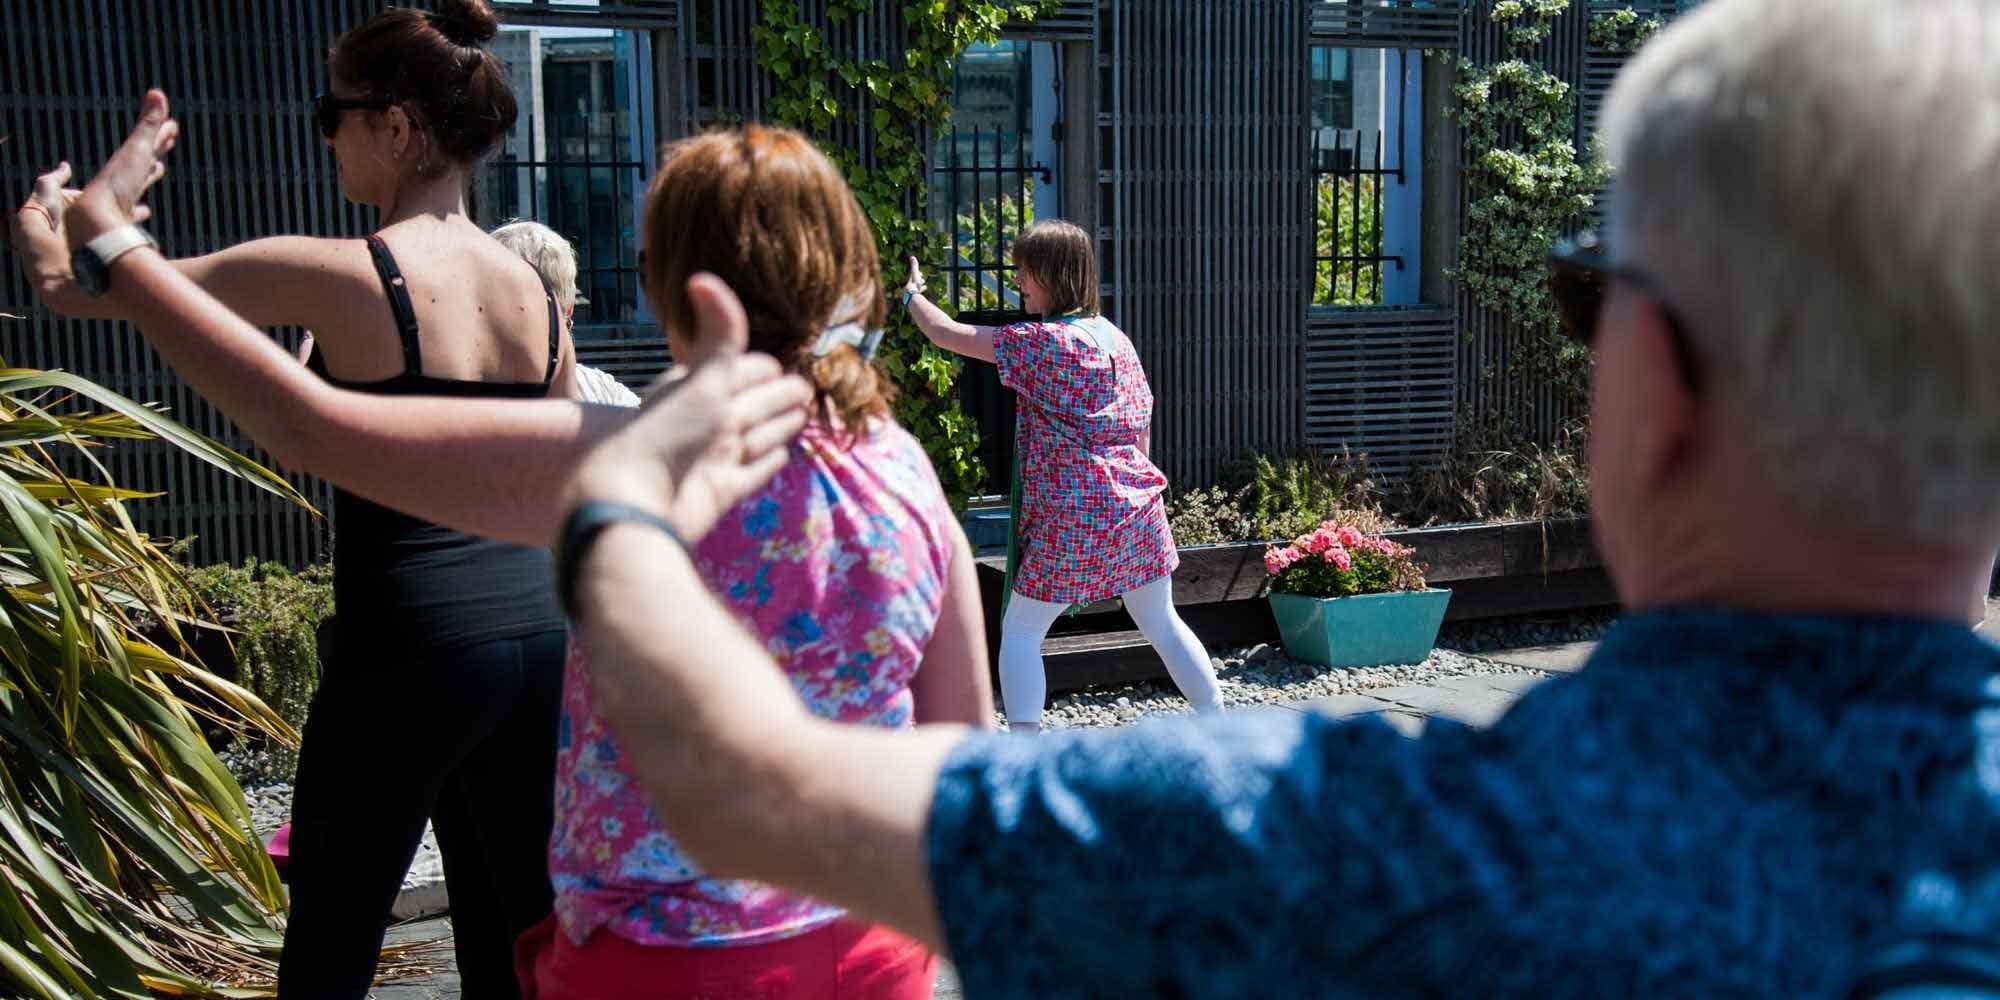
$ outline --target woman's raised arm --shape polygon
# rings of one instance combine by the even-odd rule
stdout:
[[[561,400],[528,401],[379,396],[338,389],[321,380],[151,249],[130,250],[113,263],[106,295],[187,382],[286,466],[318,475],[378,503],[461,530],[525,544],[547,545],[558,529],[560,492],[587,448],[631,417],[631,411]],[[691,374],[649,405],[675,408],[675,436],[651,438],[649,451],[632,453],[633,475],[661,482],[679,496],[671,515],[690,538],[703,533],[720,512],[774,472],[784,459],[784,445],[803,425],[811,388],[766,357],[741,354],[745,331],[705,328],[700,343],[716,346],[705,358],[691,360]],[[163,93],[150,91],[138,126],[88,186],[68,205],[66,233],[70,246],[149,216],[140,198],[164,170],[161,160],[177,133]],[[716,308],[728,291],[711,276],[698,276],[689,284],[703,324],[724,324],[741,313]]]

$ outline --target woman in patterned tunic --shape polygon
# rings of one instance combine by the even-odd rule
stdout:
[[[1010,730],[1037,732],[1046,690],[1040,643],[1066,607],[1117,596],[1163,659],[1175,683],[1199,712],[1217,711],[1222,701],[1211,663],[1198,640],[1174,610],[1170,583],[1179,559],[1163,506],[1166,478],[1147,454],[1153,397],[1131,340],[1098,313],[1097,278],[1089,237],[1072,223],[1058,220],[1034,224],[1011,247],[1024,307],[1043,318],[1002,327],[976,327],[956,322],[923,295],[925,283],[914,257],[902,300],[930,341],[957,354],[998,364],[1002,383],[1018,393],[1021,521],[1015,528],[1023,552],[1003,619],[999,661],[1002,695]]]
[[[869,358],[886,309],[874,239],[866,216],[832,164],[803,135],[754,125],[707,134],[672,145],[647,194],[647,287],[676,358],[696,355],[694,310],[682,289],[694,272],[713,271],[741,296],[750,320],[750,346],[809,376],[819,394],[814,416],[769,484],[725,514],[693,549],[696,565],[714,592],[783,664],[794,689],[816,715],[844,722],[893,728],[938,721],[990,727],[992,712],[977,584],[970,549],[920,444],[890,416],[891,385]],[[520,942],[519,970],[527,996],[541,1000],[627,994],[641,982],[648,997],[849,997],[858,1000],[929,1000],[936,962],[922,945],[803,895],[705,873],[686,858],[633,779],[593,697],[588,650],[571,646],[557,754],[555,830],[548,847],[556,914]]]

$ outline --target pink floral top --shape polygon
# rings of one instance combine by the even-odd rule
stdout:
[[[812,712],[827,718],[893,728],[912,724],[910,684],[939,617],[957,525],[924,450],[904,429],[887,421],[846,446],[827,430],[810,429],[792,445],[790,461],[761,493],[736,506],[696,547],[696,565],[709,586],[766,645]],[[593,705],[586,650],[571,642],[557,757],[556,822],[549,849],[559,923],[572,941],[581,944],[600,927],[641,945],[744,945],[797,935],[841,917],[843,910],[759,883],[707,878],[678,850],[625,767],[620,748]]]
[[[1153,398],[1137,354],[1128,338],[1102,316],[1016,324],[999,330],[993,341],[1001,382],[1018,393],[1019,434],[1017,441],[1022,472],[1021,560],[1015,575],[1014,590],[1030,598],[1057,603],[1082,603],[1124,594],[1174,571],[1179,558],[1164,511],[1165,477],[1140,448],[1150,427]]]

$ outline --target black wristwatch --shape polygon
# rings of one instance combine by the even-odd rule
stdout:
[[[146,246],[156,246],[155,241],[145,230],[135,224],[127,224],[110,230],[91,239],[71,254],[71,266],[75,282],[86,294],[94,298],[102,296],[109,285],[109,268],[112,262],[129,251]]]
[[[608,501],[586,501],[572,509],[563,523],[555,550],[554,559],[558,595],[564,613],[574,621],[579,617],[576,598],[577,577],[583,559],[603,529],[620,522],[638,522],[657,528],[687,551],[688,547],[682,536],[664,517],[631,505]]]

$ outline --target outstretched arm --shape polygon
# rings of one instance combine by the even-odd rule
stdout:
[[[253,326],[305,326],[326,321],[352,299],[356,285],[372,288],[373,275],[356,275],[342,245],[351,242],[298,236],[276,236],[244,242],[206,255],[169,261],[171,265]],[[37,177],[32,194],[16,211],[11,221],[13,247],[39,299],[53,311],[74,319],[126,319],[119,302],[110,297],[92,298],[79,287],[71,270],[70,250],[74,244],[65,224],[69,208],[82,192],[65,187],[72,175],[70,163],[62,162],[54,169]],[[156,161],[172,148],[175,129],[165,129],[155,152]]]
[[[910,275],[903,290],[909,295],[907,306],[912,319],[932,343],[941,348],[961,355],[989,362],[995,362],[994,340],[997,327],[980,327],[957,322],[924,295],[925,283],[917,259],[913,256],[909,259]]]
[[[560,400],[528,401],[376,396],[338,389],[313,376],[275,343],[227,309],[153,250],[140,248],[116,259],[107,296],[187,382],[285,465],[321,476],[384,505],[459,529],[525,544],[547,545],[560,523],[558,498],[587,448],[630,417],[631,411]],[[682,483],[677,494],[693,534],[783,463],[785,442],[803,425],[810,386],[782,373],[770,357],[735,354],[701,365],[654,406],[674,415],[680,443],[626,456],[635,476]],[[171,148],[176,130],[164,95],[151,91],[138,127],[68,210],[67,236],[73,247],[102,232],[146,217],[139,198],[163,172],[159,157]],[[704,323],[721,283],[700,275],[689,286]]]

